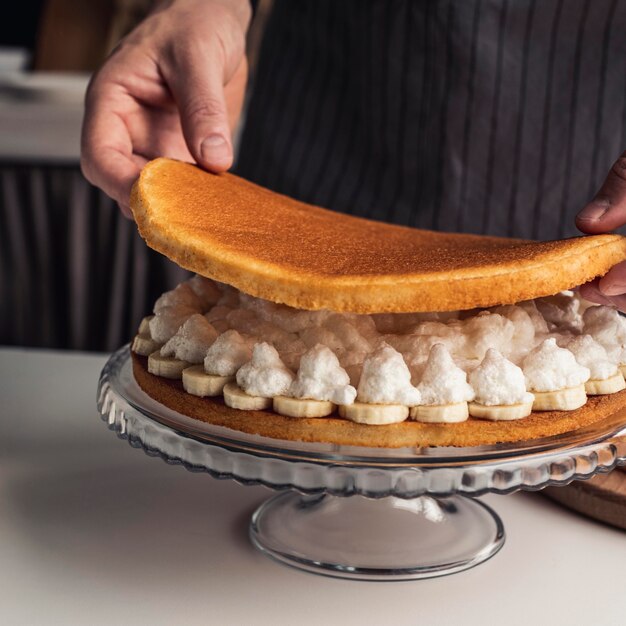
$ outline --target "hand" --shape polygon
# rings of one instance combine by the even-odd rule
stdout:
[[[233,153],[231,132],[237,122],[242,105],[247,77],[247,62],[245,56],[245,36],[251,13],[248,0],[171,0],[158,3],[154,12],[123,40],[98,72],[93,77],[87,92],[81,144],[81,167],[86,178],[116,200],[126,217],[131,217],[129,205],[130,190],[143,165],[152,158],[163,156],[192,161],[213,172],[225,171],[232,165]]]
[[[576,225],[583,233],[594,234],[606,233],[626,224],[626,153],[625,151],[612,167],[604,183],[596,195],[578,215],[576,219]],[[595,280],[580,287],[580,292],[583,297],[593,302],[614,306],[626,312],[626,260],[612,267],[604,277]]]

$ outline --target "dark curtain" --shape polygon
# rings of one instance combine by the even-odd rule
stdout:
[[[110,351],[129,340],[133,335],[141,318],[150,312],[157,296],[190,275],[148,248],[138,234],[133,223],[122,217],[116,205],[101,192],[86,182],[76,166],[41,166],[4,164],[0,168],[0,344],[100,351]]]

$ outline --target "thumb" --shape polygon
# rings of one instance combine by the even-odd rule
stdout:
[[[591,234],[602,233],[613,230],[626,224],[626,151],[614,164],[600,189],[595,196],[579,213],[576,218],[576,225],[583,232]]]
[[[168,75],[164,74],[179,110],[183,134],[189,150],[196,162],[204,168],[217,173],[229,169],[233,161],[233,149],[223,83],[223,63],[219,55],[195,48],[184,55]]]

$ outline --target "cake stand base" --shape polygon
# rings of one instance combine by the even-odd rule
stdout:
[[[484,562],[499,551],[505,540],[504,528],[498,515],[482,502],[461,496],[442,498],[424,496],[411,500],[397,498],[369,499],[363,497],[303,496],[295,492],[283,492],[264,502],[251,517],[250,534],[253,544],[265,554],[282,563],[301,569],[328,576],[363,580],[394,581],[436,577],[462,571]]]

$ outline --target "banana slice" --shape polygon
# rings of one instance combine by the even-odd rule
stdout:
[[[357,423],[372,425],[382,425],[398,423],[406,420],[409,414],[409,407],[402,405],[395,405],[369,404],[356,402],[351,405],[343,405],[339,407],[339,415],[342,417]]]
[[[140,323],[138,331],[138,334],[143,335],[149,335],[150,331],[149,327],[149,323],[154,317],[154,315],[150,315],[148,316],[143,318]]]
[[[534,408],[533,402],[528,402],[510,405],[497,405],[489,406],[471,402],[469,405],[469,413],[472,417],[497,421],[507,421],[519,419],[529,416]]]
[[[142,356],[148,356],[159,349],[162,345],[150,338],[149,333],[140,333],[134,337],[131,347],[132,351]]]
[[[585,390],[587,395],[602,395],[615,393],[626,388],[626,383],[621,372],[620,372],[609,378],[604,380],[590,380],[585,383]]]
[[[183,370],[191,366],[190,363],[171,357],[161,356],[159,349],[148,356],[148,371],[153,374],[162,377],[170,379],[179,380],[181,379]]]
[[[207,374],[204,370],[203,365],[194,365],[183,370],[182,375],[182,379],[183,387],[187,393],[201,397],[212,397],[222,395],[225,384],[234,381],[234,376],[228,376],[224,377]]]
[[[335,410],[335,406],[332,402],[307,399],[294,398],[283,396],[278,396],[273,398],[273,409],[278,413],[285,416],[297,418],[312,418],[325,417],[331,414]]]
[[[533,410],[538,411],[561,410],[574,410],[580,408],[586,403],[587,397],[584,383],[575,387],[553,391],[545,392],[539,392],[533,391],[535,398],[533,405]]]
[[[241,410],[263,410],[272,407],[272,398],[268,398],[248,395],[235,384],[231,382],[225,385],[223,389],[225,404],[230,407]]]
[[[456,423],[465,421],[469,418],[468,402],[460,402],[456,403],[443,405],[423,405],[410,408],[410,417],[417,421],[428,423]]]

